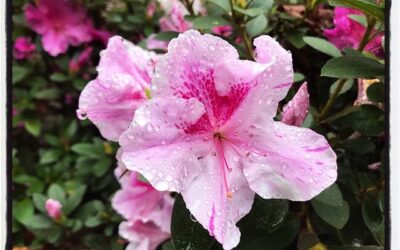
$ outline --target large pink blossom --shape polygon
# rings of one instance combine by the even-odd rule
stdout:
[[[89,83],[82,92],[79,99],[79,108],[77,111],[78,117],[82,119],[89,118],[99,129],[102,135],[107,139],[117,141],[121,133],[128,128],[136,108],[146,100],[146,95],[145,91],[149,89],[157,55],[155,53],[146,51],[117,36],[115,36],[109,39],[108,48],[101,52],[101,57],[100,62],[97,68],[98,73],[98,77]]]
[[[168,192],[161,192],[156,190],[148,183],[140,179],[138,174],[133,172],[123,174],[123,165],[120,161],[120,165],[116,172],[117,178],[120,178],[122,189],[116,193],[112,201],[112,204],[115,210],[124,217],[125,221],[120,224],[119,231],[120,235],[129,241],[130,243],[127,249],[144,250],[154,250],[161,243],[170,237],[170,227],[172,212],[173,200]]]
[[[278,198],[299,201],[309,200],[333,183],[337,176],[336,156],[325,138],[309,129],[290,126],[273,120],[276,114],[278,102],[284,98],[293,81],[292,55],[282,48],[275,40],[268,36],[262,36],[255,39],[256,53],[256,62],[240,60],[236,49],[221,38],[191,30],[184,33],[170,42],[168,52],[157,61],[155,76],[153,80],[153,98],[136,110],[133,120],[128,129],[121,136],[119,141],[123,151],[120,158],[129,170],[140,172],[157,190],[177,192],[181,193],[189,210],[199,222],[227,249],[231,249],[239,243],[240,233],[236,223],[250,211],[255,193],[266,199]]]
[[[300,126],[302,125],[308,113],[309,105],[309,96],[307,88],[307,83],[304,83],[299,89],[295,96],[293,98],[283,109],[281,121],[284,123],[289,125]]]
[[[19,60],[27,58],[36,50],[36,48],[35,44],[32,43],[29,38],[23,37],[18,37],[15,41],[13,50],[13,54],[15,58]]]
[[[350,18],[349,15],[364,15],[359,11],[355,9],[340,7],[336,7],[334,10],[334,21],[335,27],[331,29],[325,29],[324,34],[328,39],[331,42],[335,45],[340,49],[348,48],[352,48],[357,49],[364,34],[366,29],[363,25],[356,21]],[[369,42],[365,48],[368,51],[378,56],[383,56],[383,52],[382,43],[383,34],[379,34],[373,39]]]

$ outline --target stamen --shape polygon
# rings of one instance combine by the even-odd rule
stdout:
[[[218,153],[220,156],[220,163],[222,168],[222,172],[225,188],[227,191],[227,198],[231,199],[233,197],[233,193],[230,191],[228,186],[227,181],[225,170],[226,167],[230,173],[232,170],[233,169],[229,167],[224,154],[222,146],[221,137],[218,133],[214,135],[216,145]]]

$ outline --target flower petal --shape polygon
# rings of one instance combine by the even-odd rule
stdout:
[[[129,170],[136,171],[143,175],[155,188],[161,191],[180,191],[184,182],[188,182],[198,174],[201,170],[198,162],[198,158],[206,154],[210,149],[211,144],[202,137],[188,135],[184,132],[203,115],[204,111],[203,105],[195,99],[191,99],[187,100],[174,98],[154,98],[140,107],[136,112],[133,121],[128,130],[123,133],[120,139],[120,144],[123,150],[122,157],[123,162]]]
[[[308,113],[309,105],[309,96],[307,88],[307,83],[304,83],[299,89],[293,98],[283,109],[281,121],[284,123],[289,125],[300,126],[302,125]]]
[[[241,169],[238,164],[237,158],[234,154],[231,149],[224,147],[224,157],[231,168],[231,171],[221,164],[221,157],[220,153],[214,151],[201,159],[202,169],[201,173],[182,191],[182,195],[189,210],[203,227],[222,244],[224,249],[232,249],[238,245],[240,238],[240,233],[239,229],[235,224],[250,211],[254,198],[254,192],[250,189]]]
[[[122,222],[119,227],[119,233],[123,238],[127,239],[130,243],[126,249],[139,250],[155,250],[157,247],[159,245],[170,237],[170,234],[161,230],[155,225],[152,223],[146,223],[139,221],[132,222]]]
[[[102,135],[107,139],[117,141],[121,133],[128,128],[130,122],[137,107],[145,101],[145,93],[144,89],[148,87],[151,81],[156,55],[151,52],[147,52],[142,49],[119,37],[112,37],[109,41],[107,49],[102,51],[100,63],[97,69],[99,73],[97,78],[89,83],[82,92],[79,101],[79,106],[78,115],[87,116],[99,129]]]
[[[277,198],[298,201],[305,201],[312,198],[335,182],[337,175],[336,155],[324,137],[309,129],[289,126],[280,122],[275,122],[274,127],[268,126],[255,126],[251,129],[252,133],[252,144],[244,149],[246,156],[243,161],[244,167],[244,173],[251,188],[262,197],[266,199]]]
[[[292,84],[294,75],[293,73],[292,58],[291,53],[283,48],[280,44],[271,37],[266,35],[258,37],[254,40],[254,44],[256,48],[256,62],[270,65],[267,70],[263,76],[264,82],[268,83],[269,91],[268,98],[271,98],[276,107],[279,101],[283,99],[286,95],[288,91]]]

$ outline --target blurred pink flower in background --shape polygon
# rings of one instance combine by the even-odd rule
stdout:
[[[57,200],[52,199],[48,199],[45,204],[45,206],[48,216],[56,220],[60,219],[62,214],[61,210],[62,206],[60,202]]]
[[[155,12],[157,8],[157,5],[155,1],[152,1],[147,5],[146,10],[146,17],[149,19],[153,18]]]
[[[36,50],[36,46],[32,43],[30,39],[25,37],[18,37],[15,42],[14,44],[13,53],[14,57],[19,60],[27,58]]]
[[[157,40],[156,38],[156,34],[153,34],[148,37],[146,43],[147,41],[147,48],[151,50],[157,49],[164,50],[166,51],[168,48],[168,42],[166,41]]]
[[[227,37],[231,35],[233,31],[233,29],[231,25],[222,25],[220,26],[216,26],[212,28],[212,32],[215,34],[222,36]]]
[[[81,70],[82,67],[91,63],[91,62],[90,58],[93,50],[93,47],[88,47],[82,51],[79,55],[78,57],[74,58],[71,59],[69,63],[69,71],[72,73],[76,73]]]
[[[55,56],[66,52],[69,46],[77,46],[84,42],[88,42],[92,40],[100,40],[105,44],[110,36],[110,33],[106,31],[93,28],[93,22],[87,15],[85,8],[71,1],[57,0],[42,0],[37,2],[37,4],[28,4],[25,8],[24,12],[27,22],[34,31],[42,36],[42,42],[44,50],[48,52],[50,55]]]
[[[112,200],[112,207],[127,220],[120,224],[119,231],[120,235],[130,242],[127,249],[142,250],[155,250],[158,245],[170,237],[170,228],[173,203],[173,199],[168,192],[160,192],[153,188],[150,184],[145,181],[140,179],[138,174],[133,172],[126,173],[121,177],[125,169],[121,161],[115,172],[116,176],[120,181],[122,189],[116,193]],[[117,156],[119,159],[120,152]]]
[[[69,45],[76,46],[84,42],[87,42],[91,40],[90,31],[92,24],[91,20],[87,18],[85,9],[69,1],[40,0],[37,5],[29,4],[25,7],[25,16],[28,23],[34,31],[43,36],[42,39],[42,43],[45,51],[47,51],[51,56],[56,56],[67,51]]]
[[[191,23],[185,20],[184,16],[189,14],[189,13],[185,6],[180,2],[176,0],[168,0],[170,1],[165,1],[161,2],[161,6],[162,6],[165,12],[165,16],[160,19],[160,29],[163,31],[168,31],[183,32],[191,28],[192,27]]]
[[[209,34],[203,35],[196,31],[189,30],[170,42],[168,52],[159,58],[156,65],[155,76],[152,80],[153,97],[138,108],[129,127],[120,137],[119,142],[122,148],[121,159],[129,170],[139,172],[158,190],[181,193],[187,207],[199,223],[227,249],[231,249],[238,245],[240,238],[240,230],[235,224],[251,210],[255,193],[266,199],[287,199],[297,201],[309,200],[336,181],[337,174],[336,155],[324,137],[309,129],[290,126],[283,123],[274,121],[279,101],[285,97],[293,81],[293,71],[291,54],[285,50],[270,36],[260,36],[254,40],[256,51],[256,62],[239,59],[239,55],[235,48],[223,39]]]
[[[286,124],[300,127],[303,123],[308,113],[309,107],[309,96],[307,88],[307,83],[304,83],[299,89],[291,101],[288,102],[283,108],[281,121]]]
[[[356,21],[350,18],[349,15],[355,14],[356,15],[364,15],[362,12],[354,9],[342,7],[336,7],[334,10],[334,21],[335,27],[331,29],[325,29],[324,34],[328,39],[331,42],[335,45],[340,49],[348,48],[348,47],[352,48],[357,49],[364,34],[366,29],[363,25]],[[384,52],[383,53],[382,43],[383,33],[378,35],[369,42],[364,49],[378,56],[382,57]]]
[[[100,53],[101,58],[97,69],[98,73],[98,77],[87,84],[81,94],[79,100],[79,108],[76,113],[80,119],[88,118],[97,126],[104,138],[110,140],[117,141],[121,133],[127,129],[137,107],[147,99],[146,92],[150,87],[151,82],[157,55],[153,52],[146,51],[119,36],[115,36],[109,39],[107,48]]]

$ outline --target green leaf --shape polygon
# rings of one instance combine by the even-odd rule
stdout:
[[[316,214],[326,222],[334,227],[338,229],[342,229],[348,221],[350,212],[348,203],[345,200],[341,206],[335,206],[327,205],[315,199],[314,198],[311,202]]]
[[[41,121],[37,119],[29,119],[25,120],[25,127],[27,131],[31,134],[36,137],[39,136],[41,129]]]
[[[336,124],[343,127],[349,127],[360,132],[361,133],[368,136],[376,136],[384,132],[385,127],[384,124],[384,112],[377,107],[373,105],[361,105],[360,108],[354,108],[355,112],[352,112],[336,120]]]
[[[329,3],[334,6],[344,6],[357,9],[360,10],[366,14],[374,17],[378,20],[382,22],[384,22],[384,8],[374,3],[362,0],[329,0]]]
[[[371,85],[367,88],[367,93],[368,99],[374,102],[381,102],[381,103],[385,102],[385,88],[384,83],[379,82]]]
[[[60,72],[57,72],[50,75],[50,80],[54,82],[65,82],[69,80],[69,78],[64,74]]]
[[[237,6],[234,6],[234,10],[237,12],[242,13],[240,14],[246,15],[250,17],[254,17],[260,15],[264,13],[263,9],[258,8],[254,8],[244,9]]]
[[[304,35],[304,32],[300,30],[291,30],[287,32],[286,35],[287,40],[295,47],[298,49],[299,49],[303,48],[306,44],[303,39]]]
[[[254,0],[252,1],[248,1],[250,9],[251,8],[259,8],[265,11],[266,12],[270,10],[273,6],[274,2],[274,0]]]
[[[205,16],[199,16],[201,17],[196,17],[193,22],[193,25],[195,29],[211,29],[216,26],[224,25],[228,25],[229,23],[227,20],[221,17]]]
[[[60,95],[60,90],[56,88],[48,88],[50,89],[46,89],[36,92],[34,95],[35,98],[44,100],[55,99],[59,97]]]
[[[25,78],[29,73],[30,70],[27,68],[14,64],[12,66],[12,84],[15,84],[20,82],[25,79]]]
[[[65,200],[65,205],[63,206],[63,210],[66,215],[70,214],[80,203],[86,191],[86,185],[81,185],[75,190],[71,191],[66,201]]]
[[[29,220],[26,226],[33,229],[46,229],[50,228],[54,224],[52,220],[46,216],[39,214],[32,216]]]
[[[379,203],[376,198],[369,196],[371,195],[366,195],[362,201],[362,212],[363,218],[365,223],[372,233],[378,232],[383,226],[384,228],[384,213],[385,212],[380,209]]]
[[[352,87],[354,83],[354,79],[348,79],[344,84],[339,93],[339,95],[343,94],[350,90]],[[339,79],[332,84],[330,88],[330,95],[333,95],[340,81],[340,79]]]
[[[229,1],[231,0],[207,0],[207,2],[212,3],[224,10],[226,12],[230,12],[231,10],[230,3]]]
[[[111,159],[107,157],[108,158],[103,158],[98,161],[94,166],[94,172],[95,176],[99,177],[104,175],[111,165]]]
[[[103,152],[100,150],[94,145],[90,143],[78,143],[71,146],[71,150],[76,153],[80,155],[88,156],[94,158],[99,158],[102,154],[103,156]]]
[[[23,185],[27,187],[28,187],[28,194],[32,194],[40,192],[44,189],[44,182],[36,177],[27,175],[18,175],[13,178],[13,182],[16,183]]]
[[[101,219],[96,216],[97,217],[90,217],[85,220],[84,225],[87,227],[95,227],[101,224],[102,223]]]
[[[65,129],[64,132],[65,135],[69,138],[73,136],[74,136],[77,131],[78,127],[76,120],[75,119],[71,121]]]
[[[178,32],[170,31],[164,31],[166,32],[161,32],[156,35],[155,38],[156,39],[162,41],[169,41],[173,39],[174,38],[178,37],[179,33]]]
[[[374,151],[375,149],[375,144],[371,141],[367,139],[361,138],[357,138],[353,139],[349,139],[345,141],[340,146],[348,151],[359,155],[363,155]]]
[[[25,225],[28,224],[34,213],[34,208],[30,200],[28,199],[24,199],[24,200],[17,202],[13,206],[13,215],[17,221]]]
[[[353,56],[344,56],[330,59],[323,67],[321,71],[321,76],[324,76],[336,78],[360,78],[369,79],[376,78],[376,76],[384,75],[385,72],[384,65],[373,59],[367,57]]]
[[[61,150],[57,149],[49,149],[51,150],[47,150],[41,155],[40,160],[40,164],[47,164],[52,163],[58,161],[63,153]]]
[[[343,206],[343,199],[342,194],[337,184],[332,184],[332,185],[323,191],[312,200],[314,200],[318,201],[320,203],[330,206]]]
[[[347,16],[349,17],[349,18],[359,23],[365,27],[367,27],[368,23],[367,22],[366,16],[364,15],[351,14]]]
[[[246,223],[252,223],[257,228],[265,230],[267,232],[271,232],[275,230],[284,222],[289,211],[289,205],[286,200],[268,199],[263,199],[257,195],[253,204],[252,209],[247,219],[250,221]]]
[[[63,204],[64,204],[65,198],[65,193],[63,189],[60,185],[54,183],[53,185],[52,183],[47,191],[47,193],[48,197],[58,201]]]
[[[319,51],[325,54],[329,55],[333,57],[340,57],[342,54],[338,48],[334,45],[328,41],[324,39],[316,37],[305,36],[303,39],[306,44]]]
[[[250,36],[250,37],[254,37],[262,33],[267,27],[268,21],[264,14],[261,14],[252,19],[247,22],[245,27],[247,32]]]
[[[241,229],[242,234],[240,243],[235,250],[239,250],[272,249],[285,249],[296,237],[299,231],[300,227],[300,223],[298,219],[294,218],[281,225],[278,229],[270,233],[269,234],[262,230],[254,230],[254,228],[245,228],[248,230]]]
[[[300,82],[304,80],[305,78],[305,77],[302,73],[296,72],[294,74],[294,82]]]
[[[175,247],[175,249],[180,250],[186,249],[195,250],[205,250],[210,248],[213,243],[213,239],[209,235],[207,231],[197,222],[192,221],[194,220],[188,209],[187,209],[184,201],[181,195],[178,195],[175,200],[172,216],[171,229],[172,241]]]
[[[47,197],[40,193],[36,193],[34,194],[33,195],[33,203],[38,210],[44,213],[46,212],[45,206],[46,200],[47,202]]]

